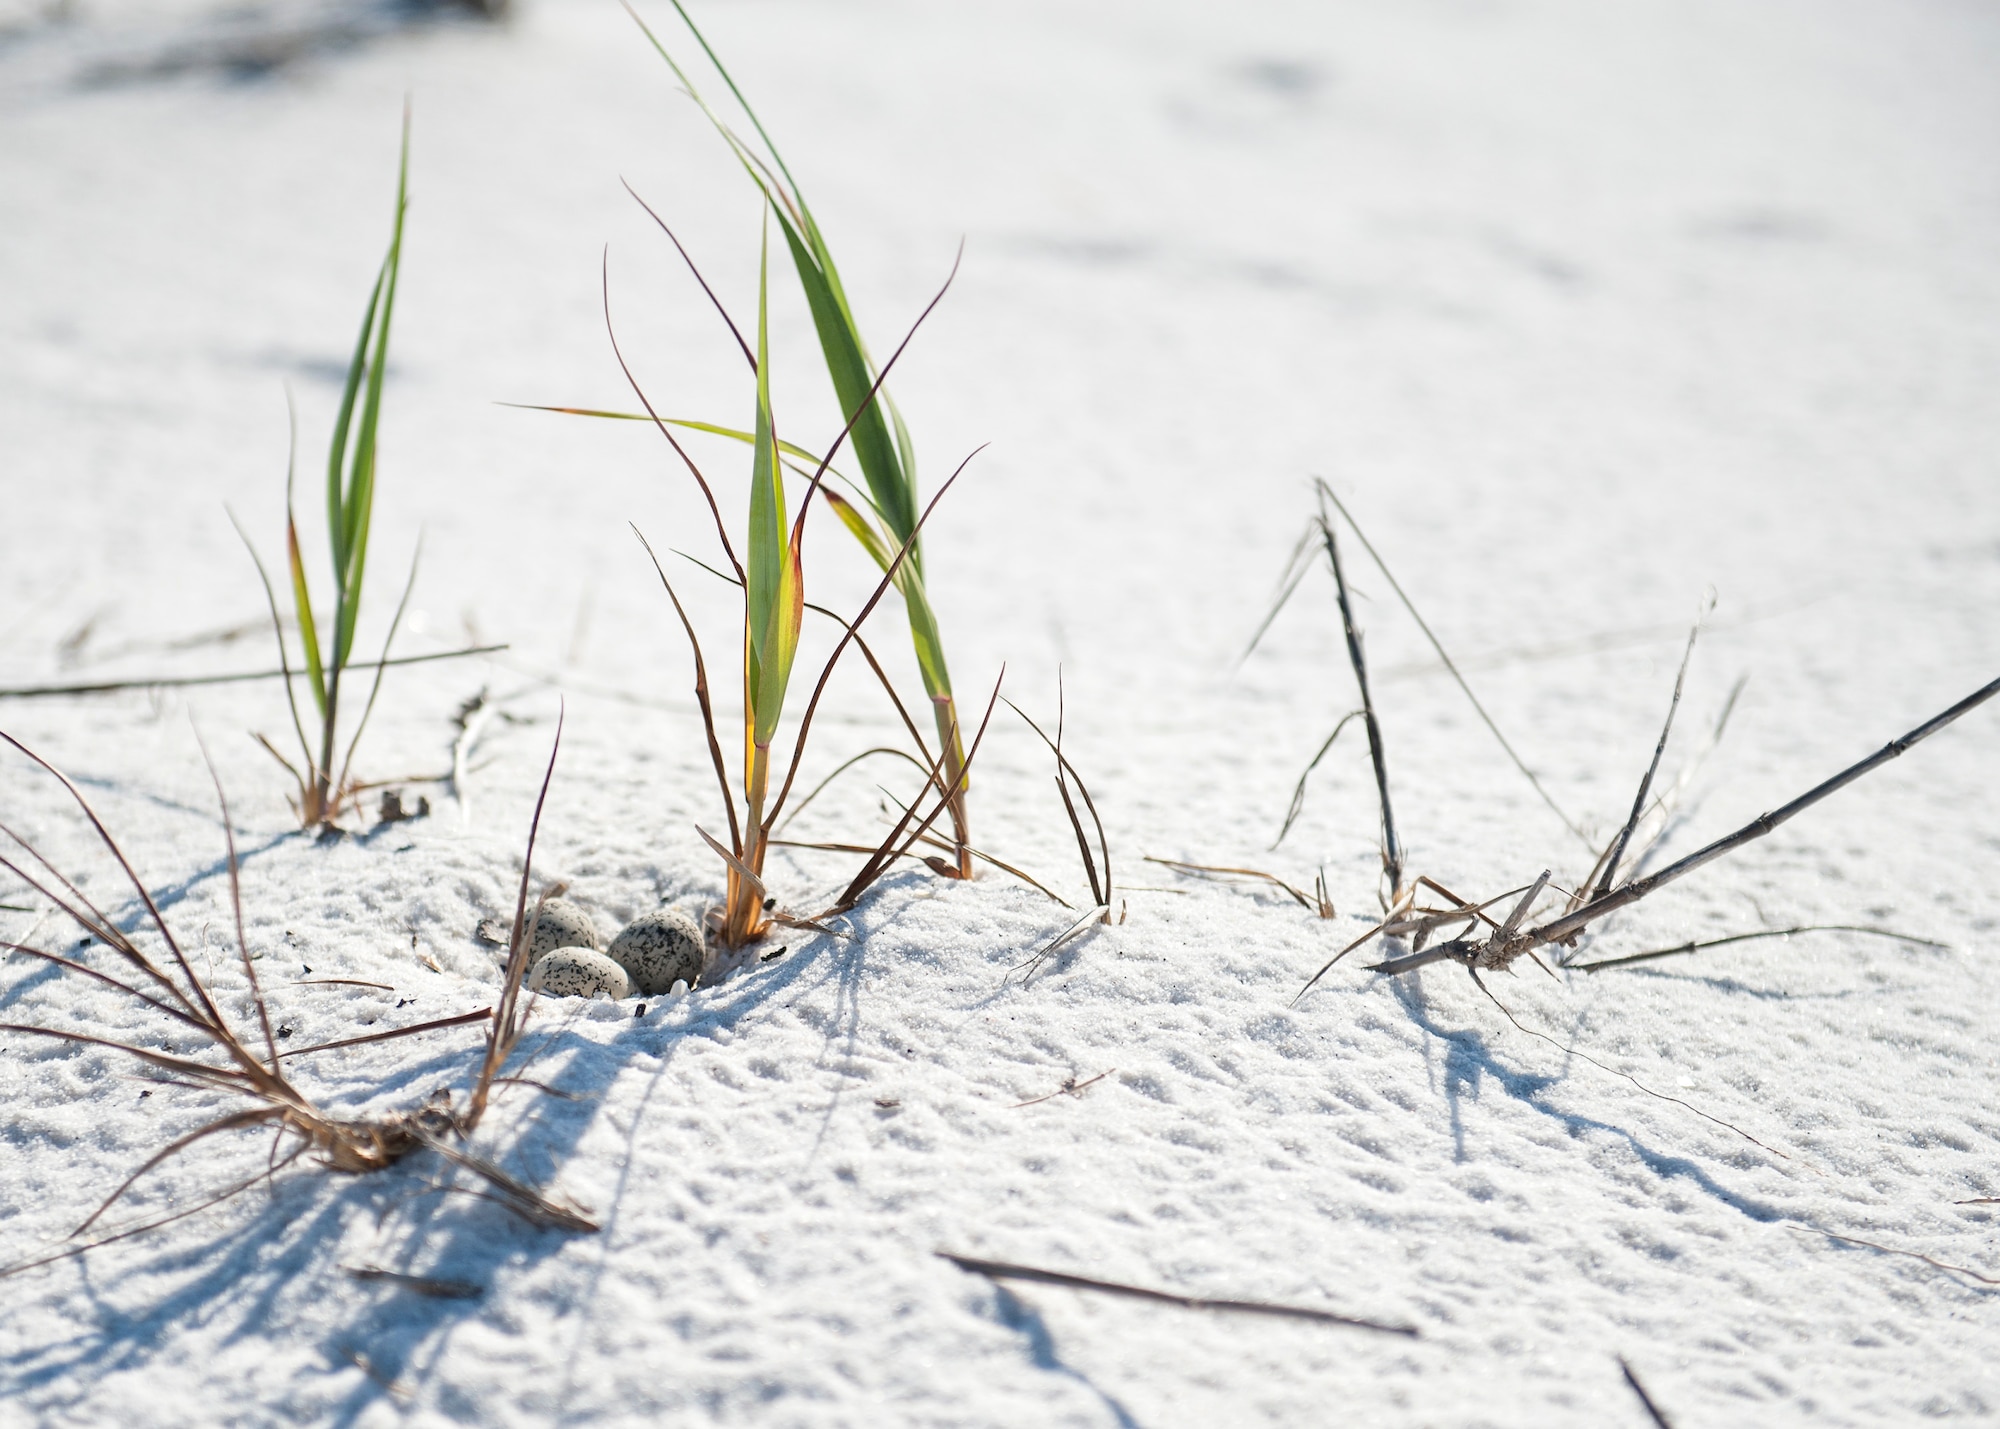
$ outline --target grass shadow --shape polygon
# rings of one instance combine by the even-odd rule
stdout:
[[[1455,1161],[1466,1161],[1460,1101],[1475,1100],[1487,1076],[1511,1099],[1558,1123],[1573,1139],[1602,1130],[1622,1139],[1637,1158],[1659,1177],[1689,1181],[1711,1199],[1763,1224],[1784,1220],[1784,1212],[1723,1185],[1693,1159],[1658,1151],[1629,1129],[1607,1121],[1562,1110],[1550,1104],[1544,1094],[1567,1077],[1522,1072],[1504,1065],[1482,1031],[1445,1028],[1434,1016],[1410,977],[1392,978],[1393,993],[1414,1025],[1445,1045],[1445,1095],[1452,1121]]]
[[[1086,1374],[1063,1360],[1057,1350],[1054,1337],[1041,1314],[1004,1285],[994,1284],[997,1318],[1001,1324],[1018,1333],[1026,1340],[1030,1361],[1036,1369],[1070,1378],[1097,1398],[1121,1429],[1143,1429],[1140,1423],[1120,1400],[1100,1387]]]

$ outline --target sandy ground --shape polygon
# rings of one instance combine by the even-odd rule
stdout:
[[[894,876],[832,937],[677,1000],[539,1008],[523,1072],[571,1095],[510,1088],[481,1146],[600,1216],[598,1236],[533,1231],[417,1162],[363,1181],[307,1170],[148,1237],[9,1280],[0,1317],[0,1424],[1646,1424],[1622,1355],[1677,1425],[1887,1424],[2000,1417],[2000,1288],[1896,1252],[2000,1277],[1997,1154],[2000,710],[1988,708],[1764,841],[1605,926],[1592,956],[1800,923],[1874,924],[1943,946],[1833,933],[1747,944],[1620,974],[1501,977],[1491,985],[1537,1041],[1450,966],[1388,982],[1345,962],[1294,1008],[1299,986],[1375,913],[1374,795],[1352,730],[1320,770],[1300,826],[1269,851],[1294,778],[1354,695],[1323,570],[1242,662],[1321,475],[1347,500],[1524,758],[1591,837],[1614,830],[1651,748],[1696,603],[1716,593],[1667,770],[1684,768],[1740,676],[1749,681],[1663,852],[1684,852],[1816,782],[1999,673],[2000,15],[1976,3],[820,4],[759,0],[700,9],[821,211],[868,330],[886,346],[966,249],[958,282],[898,375],[930,485],[985,441],[930,533],[931,581],[967,702],[994,682],[1039,716],[1066,690],[1067,744],[1103,809],[1128,920],[1080,939],[1031,982],[1010,973],[1070,916],[1006,877]],[[561,697],[568,723],[537,862],[612,928],[646,907],[713,901],[721,872],[692,827],[718,820],[678,631],[626,523],[706,559],[713,532],[656,435],[498,407],[505,401],[630,405],[602,330],[601,263],[626,352],[663,409],[742,422],[751,399],[727,338],[620,178],[666,213],[735,308],[753,303],[758,212],[750,189],[615,5],[539,0],[500,25],[449,12],[80,3],[0,10],[0,684],[256,669],[271,659],[259,592],[224,505],[277,555],[290,384],[311,473],[388,217],[399,106],[414,104],[413,209],[388,408],[368,644],[423,532],[408,651],[503,640],[501,657],[412,668],[389,683],[360,758],[371,777],[439,773],[469,696],[498,702],[463,800],[431,787],[432,816],[321,847],[292,829],[282,775],[246,735],[288,723],[271,684],[0,704],[2,726],[76,776],[221,987],[235,988],[221,832],[193,731],[206,737],[234,801],[249,933],[282,1023],[307,1042],[482,1006],[498,973],[474,926],[506,909]],[[1412,869],[1484,897],[1589,857],[1497,749],[1375,570],[1353,556]],[[44,1252],[150,1153],[215,1113],[215,1098],[137,1082],[129,1057],[0,1034],[0,1259]],[[973,793],[980,840],[1077,900],[1085,886],[1039,744],[1003,711]],[[318,1057],[304,1082],[343,1110],[404,1107],[471,1074],[477,1035],[463,1030]],[[1268,1299],[1416,1326],[1421,1339],[1136,1303],[967,1276],[940,1248],[1218,1298]],[[160,1018],[18,956],[4,964],[3,1019],[171,1042]],[[135,916],[56,789],[10,758],[0,817]],[[819,443],[836,425],[797,295],[781,289],[773,352],[781,429]],[[264,1140],[212,1141],[143,1182],[121,1214],[164,1215],[262,1164]],[[1328,875],[1339,916],[1178,877],[1142,855]],[[842,679],[807,772],[894,735],[880,696]],[[870,584],[861,554],[829,523],[812,534],[811,595],[851,609]],[[869,837],[881,814],[864,775],[800,819],[810,838]],[[819,907],[851,865],[803,853],[773,863],[787,905]],[[713,659],[733,645],[727,589],[681,566]],[[367,1265],[473,1282],[478,1299],[437,1300],[344,1273]],[[890,606],[875,643],[915,688]],[[743,461],[703,447],[729,494]]]

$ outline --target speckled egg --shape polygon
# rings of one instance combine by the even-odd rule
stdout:
[[[586,947],[562,947],[550,951],[536,963],[528,978],[529,989],[551,996],[589,998],[601,996],[614,1000],[622,999],[630,993],[631,985],[625,971],[602,952]]]
[[[584,948],[603,952],[604,940],[591,917],[579,906],[565,899],[552,898],[542,903],[538,920],[532,904],[526,915],[533,928],[529,957],[531,965],[553,950],[565,948]]]
[[[647,996],[668,994],[677,980],[693,984],[699,977],[705,958],[705,944],[701,925],[684,910],[669,908],[646,912],[621,931],[610,945],[609,956],[626,972],[635,988]]]

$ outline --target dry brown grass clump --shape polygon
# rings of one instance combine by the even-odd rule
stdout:
[[[216,783],[228,851],[228,873],[241,968],[255,1012],[254,1029],[239,1029],[224,1011],[214,987],[195,967],[121,847],[74,783],[40,755],[1,731],[0,739],[55,778],[75,803],[137,897],[159,954],[125,931],[20,834],[0,824],[14,848],[0,856],[3,867],[111,954],[113,968],[96,967],[45,948],[8,942],[1,946],[117,990],[193,1034],[201,1049],[186,1055],[111,1037],[28,1024],[0,1024],[1,1030],[120,1051],[132,1056],[168,1085],[229,1093],[239,1106],[165,1146],[134,1171],[71,1234],[84,1236],[142,1176],[206,1138],[235,1128],[268,1127],[274,1133],[266,1169],[191,1207],[0,1270],[9,1275],[140,1234],[225,1201],[308,1156],[331,1171],[353,1174],[381,1173],[419,1151],[429,1151],[486,1182],[486,1194],[536,1225],[582,1232],[598,1228],[581,1209],[523,1183],[468,1147],[526,1022],[520,998],[528,961],[528,892],[535,840],[555,761],[553,750],[529,832],[510,947],[498,1006],[387,1031],[281,1051],[244,931],[241,883],[226,799]],[[480,1022],[488,1024],[483,1056],[465,1101],[442,1089],[421,1106],[373,1119],[345,1119],[318,1106],[287,1073],[286,1061],[334,1049],[395,1039]]]

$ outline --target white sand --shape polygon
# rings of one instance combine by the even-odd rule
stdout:
[[[648,1009],[542,1005],[526,1073],[580,1099],[509,1088],[480,1145],[602,1217],[596,1237],[531,1231],[488,1202],[432,1194],[424,1160],[360,1181],[295,1167],[272,1190],[0,1286],[0,1424],[479,1423],[1644,1425],[1621,1354],[1679,1425],[1891,1424],[2000,1415],[2000,1290],[1833,1233],[2000,1275],[1995,1196],[2000,709],[1988,708],[1776,834],[1604,926],[1593,956],[1808,921],[1890,926],[1948,951],[1838,933],[1750,944],[1614,975],[1497,979],[1515,1014],[1687,1107],[1518,1033],[1456,967],[1381,982],[1348,960],[1294,1010],[1291,996],[1375,908],[1374,795],[1352,730],[1320,772],[1301,827],[1268,852],[1293,779],[1353,695],[1323,570],[1239,669],[1318,472],[1335,482],[1554,796],[1601,838],[1630,803],[1698,596],[1719,594],[1667,768],[1681,768],[1739,674],[1751,680],[1666,852],[1686,851],[1811,785],[1999,673],[2000,18],[1977,3],[816,5],[760,0],[701,11],[808,185],[874,342],[886,349],[967,241],[962,277],[895,382],[934,485],[967,450],[990,440],[932,528],[932,582],[967,705],[992,686],[1049,715],[1066,672],[1069,749],[1098,795],[1130,907],[1026,986],[1008,976],[1068,915],[1007,878],[891,877],[844,927],[720,986]],[[205,733],[236,804],[250,940],[292,1035],[309,1042],[482,1006],[498,977],[474,924],[507,908],[561,690],[569,721],[537,864],[603,920],[716,897],[721,871],[692,828],[719,824],[679,633],[625,522],[707,559],[714,534],[656,435],[495,407],[502,400],[628,405],[597,307],[606,241],[621,340],[663,408],[735,421],[750,412],[741,361],[620,176],[665,212],[739,312],[752,306],[757,211],[749,188],[615,5],[537,0],[505,28],[453,21],[231,79],[195,63],[213,44],[378,14],[83,3],[65,26],[15,5],[0,50],[0,684],[253,668],[270,660],[260,595],[223,503],[277,556],[288,380],[299,395],[307,515],[346,348],[386,232],[399,102],[415,97],[414,190],[364,645],[378,640],[419,527],[426,547],[407,649],[511,641],[503,660],[425,666],[392,679],[360,757],[371,777],[440,772],[465,697],[501,697],[466,808],[432,788],[433,817],[325,848],[289,831],[282,775],[244,734],[288,728],[272,685],[0,705],[0,722],[79,778],[221,987],[235,989],[220,830],[189,722]],[[1358,549],[1353,557],[1412,869],[1482,897],[1587,860],[1495,747]],[[0,1261],[44,1252],[155,1149],[227,1103],[134,1080],[129,1057],[0,1034]],[[990,736],[973,797],[980,841],[1079,898],[1084,885],[1039,744],[1007,715]],[[942,1248],[1208,1296],[1278,1300],[1419,1326],[1421,1340],[987,1283],[934,1258]],[[471,1075],[474,1031],[319,1056],[302,1081],[344,1111],[393,1110]],[[163,1018],[19,957],[6,961],[0,1019],[173,1042]],[[134,912],[55,789],[9,758],[0,813],[125,916]],[[787,277],[774,333],[780,428],[815,443],[834,429],[808,326]],[[210,1141],[140,1184],[119,1215],[164,1215],[262,1164],[263,1139]],[[1324,924],[1281,897],[1182,882],[1141,854],[1263,866],[1305,883],[1323,859],[1340,917]],[[838,680],[807,774],[895,733],[859,678]],[[860,552],[829,522],[812,534],[811,596],[852,609],[870,583]],[[863,774],[793,826],[810,838],[869,837],[879,813]],[[790,907],[819,908],[852,863],[784,854],[771,875]],[[719,670],[734,646],[727,588],[680,567]],[[476,1282],[481,1299],[446,1302],[342,1273],[367,1264]],[[914,691],[893,602],[870,628]],[[740,491],[741,455],[705,447],[725,496]],[[1114,1068],[1080,1097],[1012,1105]]]

